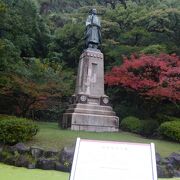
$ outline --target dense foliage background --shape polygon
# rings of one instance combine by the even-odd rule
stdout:
[[[177,59],[180,54],[180,0],[90,0],[92,1],[84,0],[0,0],[0,113],[22,116],[52,121],[59,119],[67,104],[69,95],[73,94],[75,78],[79,57],[82,52],[84,44],[84,39],[85,20],[88,13],[92,7],[96,7],[102,20],[102,34],[103,38],[102,51],[105,56],[105,70],[110,71],[113,66],[118,66],[122,64],[124,56],[129,57],[133,54],[137,56],[141,56],[141,54],[151,54],[155,57],[162,53],[167,54],[177,54]],[[166,98],[151,96],[148,99],[139,93],[139,89],[135,89],[125,86],[114,85],[106,88],[106,90],[111,99],[117,114],[122,118],[130,115],[148,119],[154,118],[163,120],[165,116],[180,116],[179,105],[179,99],[173,100]],[[177,71],[177,83],[179,86],[179,71]],[[179,69],[179,63],[175,65]],[[177,85],[177,92],[180,88]]]

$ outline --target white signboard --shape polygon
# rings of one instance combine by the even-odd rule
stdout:
[[[156,165],[154,143],[148,144],[141,144],[135,143],[103,141],[89,140],[77,138],[76,147],[74,157],[70,178],[70,180],[157,180],[157,176]]]

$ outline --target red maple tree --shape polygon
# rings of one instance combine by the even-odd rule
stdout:
[[[131,58],[124,58],[123,64],[118,67],[113,67],[112,70],[105,75],[105,83],[110,86],[115,85],[120,86],[131,89],[136,91],[140,94],[150,98],[168,99],[171,101],[180,101],[180,57],[175,55],[161,54],[157,56],[153,55],[142,55],[138,58],[136,55],[132,55]]]

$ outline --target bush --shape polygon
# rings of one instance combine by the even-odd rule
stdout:
[[[0,121],[3,120],[7,119],[5,120],[10,119],[15,119],[17,117],[8,115],[2,114],[0,114]]]
[[[9,118],[8,116],[7,120],[5,116],[3,120],[2,118],[0,121],[0,142],[7,144],[15,144],[19,142],[24,142],[31,139],[31,138],[37,134],[38,130],[38,126],[35,124],[30,120],[23,118],[19,118],[13,117]]]
[[[180,121],[180,118],[179,117],[175,117],[162,114],[157,114],[156,117],[157,119],[160,124],[168,121]]]
[[[171,122],[166,122],[161,124],[159,128],[159,132],[164,138],[172,140],[179,142],[180,142],[180,121],[169,121]]]
[[[140,133],[142,136],[149,137],[153,136],[156,131],[157,133],[157,130],[159,126],[158,122],[151,120],[145,120],[141,121],[142,123],[142,128]]]
[[[128,131],[136,133],[140,133],[142,128],[142,121],[141,123],[140,119],[137,118],[132,116],[129,116],[125,118],[121,121],[120,128],[126,131]]]

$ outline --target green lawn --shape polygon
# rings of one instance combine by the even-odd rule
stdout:
[[[44,170],[34,169],[36,170],[31,170],[23,168],[19,168],[2,164],[0,164],[0,180],[68,180],[70,174],[56,171]],[[180,178],[173,178],[172,180],[180,180]],[[158,179],[161,180],[170,180],[172,179]]]
[[[33,140],[27,143],[27,145],[35,145],[48,149],[56,148],[54,149],[60,149],[65,146],[75,143],[77,137],[84,138],[102,140],[124,141],[132,142],[145,143],[149,143],[153,142],[155,143],[156,151],[160,153],[163,156],[167,156],[173,152],[177,152],[180,151],[180,144],[172,142],[160,140],[151,139],[147,139],[135,134],[130,133],[126,132],[110,133],[101,133],[77,131],[63,130],[59,129],[57,123],[46,123],[42,122],[44,123],[38,123],[38,124],[40,128],[40,132],[35,136]]]
[[[53,171],[47,170],[48,171],[42,170],[37,169],[31,170],[24,168],[20,168],[7,165],[1,164],[0,165],[0,180],[68,180],[70,174],[56,171]]]

